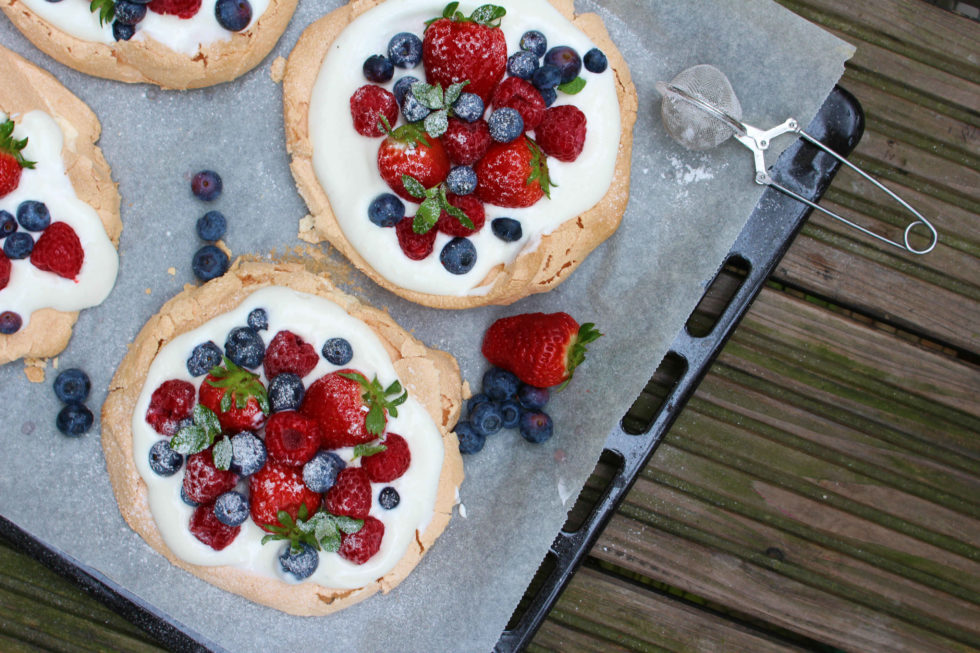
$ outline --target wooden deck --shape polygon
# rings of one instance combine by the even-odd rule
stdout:
[[[969,651],[980,649],[980,221],[980,24],[916,0],[779,0],[789,8],[859,46],[842,82],[865,107],[868,129],[852,160],[884,180],[935,222],[942,238],[934,253],[919,258],[893,250],[819,215],[812,217],[530,646],[535,651]],[[150,637],[40,565],[0,543],[0,650],[157,650]],[[824,204],[870,227],[899,233],[908,217],[852,174],[842,172],[826,196]],[[595,497],[603,486],[600,467],[582,498]],[[655,383],[635,410],[657,401]]]

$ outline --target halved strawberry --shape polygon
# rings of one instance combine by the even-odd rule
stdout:
[[[200,541],[215,550],[220,551],[227,547],[237,536],[241,530],[241,526],[228,526],[219,521],[214,512],[214,503],[212,502],[197,507],[191,517],[189,524],[189,530]]]
[[[310,385],[307,390],[300,408],[300,412],[317,420],[321,429],[323,449],[332,449],[366,443],[380,436],[384,431],[387,421],[387,415],[397,416],[397,407],[407,399],[407,393],[403,393],[400,383],[396,381],[387,388],[383,388],[376,377],[370,382],[357,370],[343,369],[325,375]]]
[[[320,448],[322,436],[317,421],[295,411],[284,411],[273,414],[266,423],[265,442],[270,458],[285,465],[298,466],[303,465],[311,459]]]
[[[212,447],[188,456],[183,481],[183,489],[186,496],[196,503],[201,504],[213,502],[217,497],[233,488],[237,484],[239,477],[235,472],[228,470],[220,470],[214,465]]]
[[[468,18],[456,10],[458,1],[447,5],[442,17],[430,23],[425,31],[423,41],[423,60],[427,81],[431,84],[440,84],[444,89],[454,83],[469,81],[466,91],[477,94],[486,104],[494,88],[506,73],[507,47],[503,31],[499,28],[500,20],[506,13],[502,7],[491,5],[481,5]]]
[[[187,381],[173,379],[164,382],[152,393],[145,418],[147,422],[156,432],[169,437],[177,433],[181,421],[191,417],[194,406],[195,390],[193,385]]]
[[[268,461],[262,469],[249,478],[250,515],[256,524],[268,531],[267,526],[279,526],[278,512],[282,510],[286,512],[295,520],[298,515],[300,506],[305,504],[307,513],[311,515],[318,510],[321,500],[320,495],[307,488],[302,479],[302,468],[280,464],[274,461]]]
[[[335,484],[325,495],[325,507],[331,514],[351,517],[357,519],[364,519],[370,511],[372,500],[372,492],[369,478],[364,469],[356,467],[347,467],[339,472]]]
[[[34,246],[30,256],[31,263],[40,270],[51,272],[61,277],[74,280],[80,271],[84,260],[84,251],[77,235],[73,228],[65,222],[53,222],[41,235]]]
[[[0,199],[12,192],[18,187],[23,168],[34,169],[35,163],[25,159],[21,153],[27,143],[28,139],[14,140],[12,134],[15,125],[12,120],[6,119],[0,126]]]
[[[266,376],[269,380],[284,372],[291,372],[301,377],[305,376],[314,369],[319,361],[319,357],[314,347],[289,330],[284,330],[277,333],[270,342],[266,350],[263,363]]]
[[[255,431],[262,427],[270,410],[266,390],[257,375],[236,365],[226,357],[224,366],[212,369],[200,386],[198,401],[216,414],[224,432],[235,433],[246,430]]]
[[[450,170],[450,162],[441,142],[437,139],[427,135],[420,124],[405,124],[390,132],[379,147],[377,155],[378,169],[385,182],[403,199],[413,202],[420,201],[405,189],[403,175],[407,175],[415,179],[425,188],[432,188],[444,181]]]
[[[532,139],[523,136],[509,143],[497,143],[493,145],[483,159],[475,165],[478,181],[476,192],[477,197],[486,203],[508,208],[521,208],[533,205],[544,196],[550,197],[551,182],[547,165],[546,156]]]
[[[362,458],[361,465],[371,482],[388,483],[402,476],[411,464],[411,455],[407,441],[401,436],[395,433],[388,433],[384,439],[383,444],[386,450]]]

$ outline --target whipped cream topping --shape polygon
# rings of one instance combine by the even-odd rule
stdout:
[[[28,258],[11,261],[10,283],[0,292],[0,311],[14,311],[20,315],[26,329],[31,313],[45,307],[67,312],[74,311],[100,304],[108,295],[114,285],[118,268],[118,255],[96,211],[78,197],[68,175],[61,155],[65,136],[55,119],[47,113],[37,110],[19,117],[12,135],[16,139],[28,138],[28,142],[22,153],[27,160],[35,162],[35,168],[23,168],[18,188],[0,199],[0,209],[16,216],[18,205],[27,200],[43,201],[49,209],[52,223],[65,222],[76,232],[84,252],[83,264],[76,279],[67,279],[35,267]],[[41,233],[29,232],[37,242]],[[0,123],[7,119],[6,114],[0,113]]]
[[[142,40],[150,38],[177,52],[190,56],[197,54],[202,46],[231,39],[233,33],[223,28],[215,17],[215,5],[218,0],[203,0],[199,10],[192,18],[182,19],[176,16],[159,14],[149,10],[144,19],[138,23],[133,40]],[[66,0],[59,2],[50,2],[46,0],[21,0],[23,4],[36,14],[62,31],[81,40],[99,43],[115,44],[111,23],[100,24],[99,13],[91,11],[87,0]],[[250,0],[253,12],[252,19],[246,29],[252,28],[268,6],[270,0]]]
[[[439,261],[439,253],[452,237],[439,233],[432,254],[422,261],[409,260],[400,250],[394,229],[376,227],[367,217],[368,204],[381,193],[392,192],[377,171],[376,154],[382,139],[362,137],[352,126],[349,103],[351,95],[367,82],[362,73],[362,62],[373,53],[386,52],[389,39],[399,32],[410,31],[422,38],[425,21],[441,15],[445,1],[390,0],[358,17],[337,38],[323,61],[312,95],[309,114],[309,126],[315,172],[330,201],[331,208],[347,240],[379,274],[402,288],[431,294],[463,296],[485,294],[490,288],[478,286],[494,266],[513,262],[522,252],[536,249],[541,237],[596,205],[606,193],[613,177],[620,140],[620,110],[612,71],[596,74],[581,71],[587,85],[578,95],[559,94],[554,106],[572,103],[585,113],[588,127],[584,149],[576,161],[568,163],[548,157],[549,172],[555,185],[550,198],[543,198],[530,208],[508,209],[486,204],[486,226],[469,238],[477,249],[477,263],[466,275],[450,274]],[[509,54],[518,51],[520,38],[526,30],[537,29],[546,35],[550,47],[568,44],[582,56],[595,45],[545,0],[494,0],[508,11],[502,22]],[[510,217],[521,221],[523,237],[509,244],[494,236],[489,224],[497,217]],[[397,69],[394,78],[383,87],[390,89],[405,74],[424,80],[423,66],[408,70]],[[472,2],[459,7],[467,15],[481,3]],[[408,203],[406,215],[413,216],[418,205]]]
[[[180,499],[183,469],[171,477],[159,477],[150,468],[148,460],[150,447],[162,437],[144,420],[153,390],[171,378],[188,381],[198,388],[205,377],[191,377],[185,365],[195,345],[211,340],[221,347],[232,328],[245,325],[249,311],[263,307],[269,315],[269,329],[260,332],[266,345],[280,330],[291,330],[319,352],[326,339],[342,336],[351,343],[355,357],[344,367],[359,369],[370,380],[375,374],[384,387],[398,379],[394,367],[381,341],[365,323],[347,314],[340,306],[324,298],[276,286],[253,292],[241,305],[176,338],[161,349],[151,365],[132,417],[134,464],[147,486],[150,510],[167,546],[182,560],[199,566],[229,565],[262,576],[294,582],[292,576],[282,574],[277,558],[284,545],[281,541],[260,544],[265,532],[248,518],[233,542],[221,551],[215,551],[192,535],[187,527],[194,509]],[[327,588],[354,589],[369,584],[392,570],[416,538],[416,531],[423,532],[433,515],[444,454],[443,442],[438,428],[424,407],[409,394],[407,402],[398,407],[398,417],[389,417],[387,431],[401,434],[409,444],[411,463],[404,475],[390,483],[372,483],[372,515],[386,527],[380,550],[363,565],[352,564],[335,553],[320,552],[319,567],[309,579]],[[396,508],[386,511],[377,503],[380,490],[389,485],[398,490],[401,500]],[[318,365],[303,380],[306,387],[325,374],[339,368],[320,357]],[[359,466],[360,460],[352,462],[353,447],[334,450],[350,465]],[[248,480],[243,478],[238,489],[247,495]],[[256,369],[266,387],[269,380]]]

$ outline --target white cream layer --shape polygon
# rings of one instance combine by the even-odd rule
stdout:
[[[369,204],[379,193],[391,192],[377,170],[376,155],[382,139],[362,137],[353,129],[348,98],[367,81],[362,74],[362,62],[371,54],[386,52],[389,39],[399,32],[410,31],[422,37],[425,21],[441,15],[445,1],[390,0],[358,17],[339,36],[325,58],[312,93],[309,123],[315,172],[346,238],[374,270],[390,281],[406,289],[437,295],[484,295],[489,288],[477,286],[495,265],[513,262],[522,252],[535,249],[543,236],[597,204],[606,193],[613,177],[620,140],[620,113],[613,72],[609,70],[601,74],[581,73],[587,84],[578,95],[559,94],[556,104],[574,104],[586,114],[588,128],[584,150],[572,164],[548,158],[550,174],[557,187],[533,206],[525,209],[506,209],[486,204],[486,226],[471,238],[479,256],[474,268],[462,276],[449,273],[439,261],[439,252],[452,237],[439,233],[432,254],[423,261],[411,261],[400,250],[394,229],[377,227],[366,217]],[[505,32],[509,54],[518,51],[521,34],[532,29],[544,32],[550,46],[570,45],[582,56],[595,45],[545,0],[494,0],[508,10],[500,25]],[[513,217],[521,222],[524,236],[516,243],[506,243],[494,236],[489,225],[495,217]],[[398,79],[407,74],[425,80],[422,65],[410,70],[397,69],[394,79],[384,86],[390,90]],[[481,2],[462,3],[460,10],[469,15]],[[417,205],[408,203],[407,215],[414,215]]]
[[[13,132],[15,139],[29,138],[22,156],[35,163],[35,168],[23,168],[18,188],[0,199],[0,209],[16,216],[18,205],[27,200],[43,201],[49,209],[52,222],[66,222],[77,234],[84,252],[83,264],[76,280],[63,278],[53,273],[39,270],[27,259],[11,260],[11,276],[8,284],[0,293],[0,311],[14,311],[20,315],[26,327],[33,312],[46,307],[68,312],[98,305],[107,297],[115,282],[118,268],[118,255],[96,211],[78,197],[66,172],[62,152],[65,136],[58,122],[44,111],[33,111],[20,117]],[[69,139],[78,136],[70,126],[64,123]],[[37,242],[43,232],[29,232]],[[0,122],[7,120],[6,114],[0,113]]]
[[[133,40],[142,40],[149,37],[172,50],[190,56],[197,54],[202,46],[230,40],[233,33],[220,26],[215,17],[215,5],[217,0],[204,0],[199,10],[192,18],[182,19],[176,16],[159,14],[148,10],[145,18],[137,25]],[[90,12],[88,0],[62,0],[58,3],[45,0],[20,0],[33,12],[62,31],[81,40],[99,43],[112,44],[116,42],[113,36],[111,24],[100,24],[98,12]],[[253,15],[247,29],[253,26],[269,5],[269,0],[249,0],[252,6]]]
[[[148,489],[150,509],[167,546],[180,558],[194,565],[230,565],[260,575],[290,581],[291,577],[281,575],[277,558],[283,546],[282,542],[259,543],[266,533],[248,518],[234,541],[222,551],[215,551],[195,538],[187,528],[193,509],[180,499],[183,470],[168,478],[157,476],[148,465],[149,448],[162,437],[147,424],[145,417],[152,392],[168,379],[182,379],[199,387],[204,377],[191,378],[185,363],[195,345],[211,340],[222,348],[229,330],[244,325],[251,309],[265,308],[269,316],[269,329],[260,333],[267,344],[278,331],[290,329],[319,352],[327,338],[344,337],[351,343],[355,358],[346,366],[362,371],[369,379],[376,375],[385,388],[397,378],[392,362],[379,339],[369,327],[327,299],[274,286],[252,293],[240,306],[171,341],[156,355],[135,408],[132,423],[134,438],[134,462]],[[329,588],[352,589],[364,586],[390,571],[415,540],[416,530],[423,532],[433,515],[444,452],[440,431],[422,405],[410,395],[407,402],[398,408],[398,417],[389,418],[388,431],[402,435],[410,445],[411,465],[404,475],[389,484],[372,483],[372,516],[384,523],[385,531],[380,551],[363,565],[356,565],[333,553],[320,553],[319,567],[310,580]],[[396,509],[384,510],[377,503],[378,492],[388,484],[398,490],[401,500]],[[321,357],[316,368],[303,379],[306,386],[330,371],[339,369]],[[354,448],[336,450],[349,463]],[[247,489],[247,479],[240,486]]]

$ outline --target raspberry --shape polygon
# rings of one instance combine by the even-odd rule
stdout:
[[[267,378],[271,379],[284,372],[289,372],[303,378],[312,371],[320,360],[315,348],[295,334],[289,331],[280,331],[273,338],[266,349],[264,361],[264,367]]]
[[[357,467],[347,467],[339,472],[334,485],[325,495],[325,506],[330,513],[339,516],[343,515],[363,520],[371,510],[372,492],[368,476],[364,469]]]
[[[242,526],[228,526],[219,521],[215,515],[213,502],[196,507],[190,520],[189,527],[190,532],[200,541],[217,551],[223,550],[236,538]]]
[[[451,205],[461,209],[474,224],[474,228],[470,229],[466,227],[457,219],[444,210],[440,214],[436,227],[439,231],[452,236],[467,237],[480,230],[485,224],[485,210],[482,202],[473,195],[457,196],[459,195],[448,194],[447,199]]]
[[[375,518],[369,516],[365,518],[363,527],[356,533],[350,535],[341,533],[342,544],[338,552],[340,556],[358,565],[363,564],[379,551],[384,532],[384,524]]]
[[[145,419],[156,432],[169,437],[174,435],[177,431],[181,421],[191,416],[195,400],[195,390],[193,385],[185,381],[179,380],[168,380],[159,386],[152,394]]]
[[[8,285],[11,271],[11,264],[8,257],[0,249],[0,290],[2,290]]]
[[[278,511],[286,511],[295,521],[297,517],[300,505],[305,505],[308,515],[312,516],[320,506],[320,495],[308,489],[303,482],[301,468],[288,466],[270,461],[249,479],[250,510],[253,521],[262,528],[271,525],[279,525]]]
[[[35,244],[30,257],[31,263],[40,270],[51,272],[61,277],[74,280],[81,268],[84,258],[84,252],[76,232],[66,222],[54,222],[45,230]]]
[[[405,217],[395,225],[395,229],[399,245],[406,256],[413,260],[423,260],[432,253],[437,233],[437,229],[431,229],[423,234],[418,234],[413,231],[413,217]]]
[[[411,457],[408,444],[402,436],[394,433],[390,433],[385,437],[384,444],[387,450],[370,456],[364,457],[361,464],[371,482],[388,483],[402,476],[410,465]]]
[[[149,10],[159,14],[175,15],[183,19],[191,18],[198,12],[202,4],[202,0],[152,0],[148,5]]]
[[[183,489],[187,497],[199,504],[211,503],[220,495],[234,488],[239,479],[237,474],[229,470],[220,470],[214,465],[212,451],[210,447],[187,458],[185,475],[183,481]]]
[[[379,137],[386,133],[381,117],[384,117],[392,128],[397,120],[399,109],[395,96],[390,92],[379,86],[368,84],[359,88],[350,98],[350,109],[355,129],[359,134],[369,137]]]
[[[265,443],[267,448],[269,457],[276,461],[286,465],[297,466],[302,465],[309,461],[320,448],[321,434],[317,421],[294,411],[286,411],[272,414],[266,425]]]
[[[583,150],[587,130],[586,117],[578,108],[571,105],[561,105],[547,110],[541,123],[535,131],[536,140],[540,148],[547,154],[559,160],[568,162],[575,161]]]
[[[451,162],[458,165],[472,165],[484,157],[492,142],[488,124],[482,119],[469,123],[457,118],[450,118],[447,130],[441,138],[445,150]]]
[[[544,101],[539,91],[529,82],[518,77],[509,77],[502,82],[493,93],[492,104],[495,109],[507,107],[517,110],[520,114],[524,122],[524,130],[529,131],[533,130],[542,122],[546,109]]]

